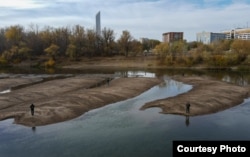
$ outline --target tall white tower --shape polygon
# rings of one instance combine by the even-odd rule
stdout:
[[[100,10],[96,15],[96,31],[97,35],[101,35],[101,17]]]

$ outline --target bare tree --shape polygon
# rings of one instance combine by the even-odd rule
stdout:
[[[114,47],[114,39],[115,41],[114,31],[110,29],[104,28],[102,31],[102,39],[101,37],[103,51],[104,55],[108,55],[108,57],[111,53]]]

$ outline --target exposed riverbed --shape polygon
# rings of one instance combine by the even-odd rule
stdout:
[[[16,121],[13,118],[0,121],[0,154],[4,156],[13,157],[42,156],[53,157],[62,156],[89,156],[93,157],[106,156],[114,157],[118,156],[131,157],[145,156],[149,157],[154,156],[163,157],[172,155],[172,140],[250,140],[250,123],[249,119],[250,111],[250,100],[247,98],[242,98],[243,102],[235,106],[216,113],[193,117],[189,116],[166,114],[161,114],[162,110],[159,108],[150,108],[143,111],[139,109],[145,104],[160,99],[174,98],[176,96],[186,94],[192,91],[193,85],[174,80],[166,74],[163,78],[164,83],[154,85],[138,95],[123,101],[109,104],[86,112],[80,117],[62,122],[43,126],[27,126],[12,124]],[[150,77],[155,77],[155,74],[137,73],[130,73],[131,78]],[[53,83],[46,82],[42,82],[48,84],[53,90]],[[73,79],[71,76],[65,79]],[[106,89],[109,86],[102,86]],[[1,95],[5,97],[7,93]],[[28,109],[27,114],[30,114]],[[36,86],[40,84],[33,84]]]

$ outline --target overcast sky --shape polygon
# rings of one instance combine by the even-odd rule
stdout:
[[[102,29],[105,27],[114,30],[117,39],[119,38],[123,30],[128,30],[134,38],[138,39],[142,37],[153,39],[162,40],[162,34],[166,32],[175,31],[179,31],[184,32],[184,38],[190,41],[196,40],[196,33],[201,31],[216,32],[221,32],[222,30],[231,29],[235,27],[250,27],[250,0],[0,0],[0,28],[18,24],[27,28],[31,23],[39,25],[41,29],[45,26],[60,27],[73,26],[77,24],[81,25],[88,29],[95,29],[95,17],[98,11],[101,11],[101,25]]]

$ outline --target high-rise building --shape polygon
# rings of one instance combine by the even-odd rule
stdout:
[[[168,33],[163,33],[163,42],[170,42],[168,43],[176,41],[183,40],[183,32],[166,32]]]
[[[97,35],[101,35],[101,17],[100,10],[96,15],[96,31]]]

